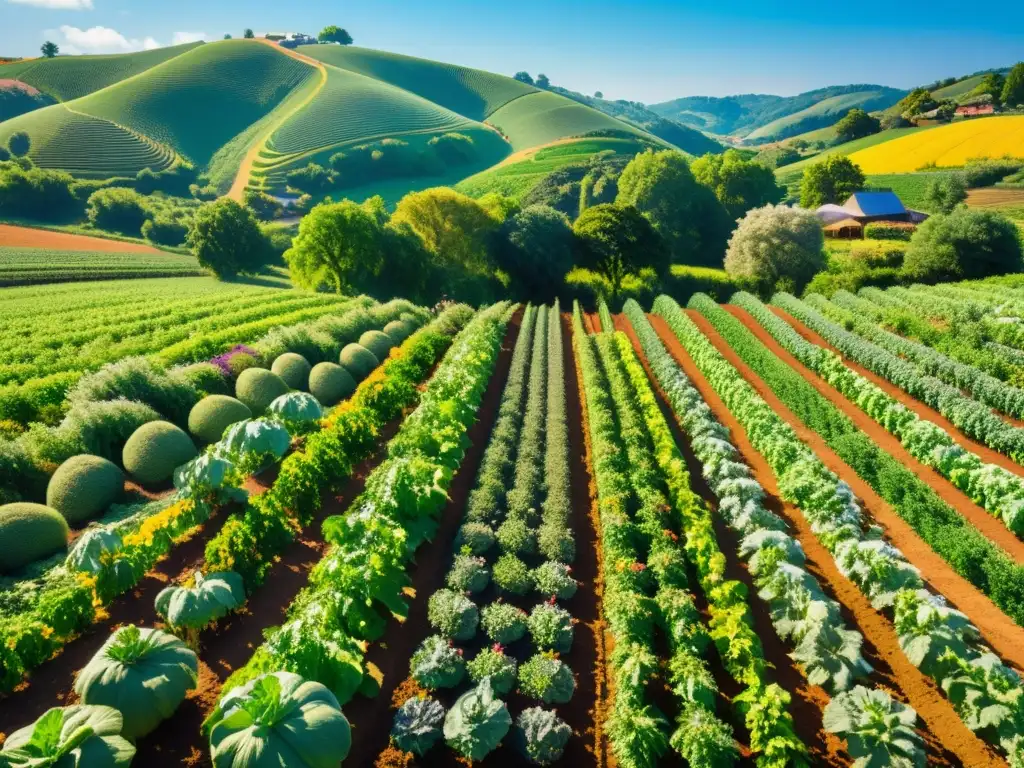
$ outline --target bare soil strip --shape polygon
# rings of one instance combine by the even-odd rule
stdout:
[[[365,661],[378,670],[382,680],[380,693],[372,699],[357,699],[343,708],[352,728],[352,748],[344,763],[356,766],[371,766],[379,754],[388,746],[393,718],[391,703],[395,688],[408,677],[410,659],[417,647],[432,631],[427,616],[427,601],[432,594],[443,587],[452,552],[452,542],[462,521],[466,500],[473,486],[499,407],[511,364],[512,354],[520,329],[523,312],[520,308],[509,323],[495,370],[490,379],[475,422],[468,432],[470,445],[448,491],[449,499],[440,515],[440,525],[433,540],[419,549],[410,576],[416,593],[405,621],[390,621],[383,637],[369,648]],[[443,746],[437,750],[453,754]]]
[[[934,492],[987,538],[1005,551],[1016,563],[1024,562],[1024,542],[1019,539],[999,520],[984,509],[937,471],[921,462],[906,450],[898,439],[837,390],[804,365],[785,349],[747,312],[739,306],[725,305],[723,306],[760,340],[767,348],[801,376],[824,396],[874,442],[930,486]]]
[[[967,449],[978,455],[985,462],[996,465],[1024,477],[1024,468],[1006,456],[962,433],[955,425],[936,410],[914,398],[892,383],[844,356],[821,336],[779,307],[768,305],[770,310],[793,326],[798,333],[809,341],[830,350],[841,357],[846,365],[878,386],[886,393],[920,417],[936,424],[945,430]],[[1013,423],[1022,424],[1002,414],[995,413],[1005,420]],[[725,307],[731,311],[732,307]]]
[[[154,247],[144,244],[63,232],[4,224],[0,224],[0,247],[50,249],[54,250],[117,253],[134,253],[171,255]]]
[[[588,315],[591,328],[593,333],[600,333],[606,330],[613,330],[611,329],[603,329],[601,321],[600,314],[595,312]]]
[[[938,687],[909,662],[900,648],[892,623],[870,605],[866,597],[841,573],[800,512],[787,503],[773,510],[788,521],[807,554],[809,569],[842,607],[846,619],[859,628],[865,637],[864,654],[875,669],[874,677],[896,697],[905,701],[916,710],[931,765],[1006,765],[994,751],[966,728]],[[816,453],[827,466],[848,481],[870,515],[889,530],[890,538],[922,570],[922,576],[938,591],[963,607],[969,604],[982,632],[994,634],[1010,652],[1004,659],[1020,655],[1012,645],[1015,638],[1019,646],[1023,633],[1013,624],[986,599],[947,567],[885,503],[814,433],[804,427],[761,380],[739,358],[701,315],[690,311],[691,318],[740,374]],[[652,314],[649,318],[665,344],[720,421],[730,430],[735,444],[765,490],[773,497],[779,497],[779,488],[767,462],[752,446],[743,428],[713,390],[666,323]]]

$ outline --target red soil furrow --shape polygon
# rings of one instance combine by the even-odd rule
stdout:
[[[497,364],[481,403],[476,420],[468,432],[470,445],[448,491],[449,499],[441,513],[439,528],[432,541],[420,548],[410,574],[415,595],[410,602],[409,614],[404,621],[390,621],[383,637],[369,648],[365,661],[380,673],[381,691],[372,699],[358,699],[345,706],[344,710],[352,728],[352,748],[345,762],[354,766],[371,766],[381,752],[388,746],[393,718],[391,700],[396,687],[408,677],[410,658],[424,638],[433,633],[427,618],[427,599],[443,586],[451,556],[451,544],[462,521],[464,507],[473,484],[498,411],[511,363],[512,353],[521,325],[523,310],[519,309],[509,323]],[[455,754],[442,745],[432,756]],[[502,765],[489,759],[485,765]],[[449,764],[443,760],[436,763],[432,760],[431,765]]]
[[[703,477],[702,466],[675,417],[667,398],[652,369],[632,326],[624,315],[615,315],[613,319],[616,330],[626,333],[659,399],[659,404],[687,465],[692,489],[716,512],[713,518],[716,536],[726,559],[726,577],[746,584],[755,629],[762,643],[766,658],[774,668],[773,679],[793,695],[792,712],[797,733],[808,747],[815,765],[846,766],[851,762],[843,750],[841,741],[822,727],[823,711],[831,699],[828,693],[819,686],[809,684],[798,666],[788,657],[789,650],[775,632],[766,604],[756,597],[757,591],[746,565],[737,558],[738,539],[717,513],[718,498]],[[720,690],[733,696],[743,689],[717,664],[714,671]],[[766,507],[774,511],[785,504],[774,494],[766,502]],[[726,720],[731,719],[725,710],[718,713]]]
[[[929,764],[970,765],[1006,765],[994,751],[966,728],[938,687],[910,663],[900,648],[892,623],[875,609],[855,585],[844,577],[799,511],[787,504],[774,511],[788,521],[807,555],[810,571],[842,606],[846,617],[865,637],[864,655],[875,666],[875,676],[894,695],[914,707],[929,755]],[[1011,638],[1021,630],[1012,625],[1002,634],[991,629],[1003,630],[999,617],[1008,625],[1009,620],[927,548],[908,527],[815,433],[808,431],[759,378],[744,364],[701,315],[690,311],[691,318],[739,373],[793,429],[827,466],[849,482],[867,512],[888,529],[891,539],[922,571],[923,577],[953,602],[959,597],[960,605],[985,603],[989,609],[974,620],[1004,645],[1013,652]],[[663,342],[720,421],[730,430],[734,443],[767,493],[779,497],[778,485],[768,463],[752,446],[743,428],[708,383],[667,324],[659,317],[652,314],[649,318]],[[974,591],[973,603],[967,596]]]
[[[934,492],[987,538],[1005,551],[1017,563],[1024,562],[1024,542],[1019,539],[999,520],[961,491],[940,473],[915,458],[897,438],[855,404],[789,353],[742,307],[725,305],[726,309],[760,340],[767,348],[801,376],[834,405],[876,444],[929,485]]]
[[[79,251],[117,253],[129,252],[133,253],[167,255],[165,252],[144,244],[63,232],[4,224],[0,224],[0,246],[18,248],[33,248],[72,251]]]
[[[922,418],[932,422],[944,429],[966,449],[976,454],[984,461],[1001,467],[1020,476],[1024,476],[1024,468],[1005,455],[966,435],[938,411],[913,397],[889,381],[846,357],[818,334],[781,308],[769,305],[769,309],[781,318],[789,322],[798,333],[809,341],[830,350],[841,357],[846,365],[875,384],[890,396]],[[996,414],[1018,426],[1023,426],[1024,422],[1018,422],[1001,414]],[[969,392],[964,395],[970,397]]]
[[[593,333],[600,333],[606,330],[612,330],[610,329],[603,329],[599,313],[590,313],[589,318]]]

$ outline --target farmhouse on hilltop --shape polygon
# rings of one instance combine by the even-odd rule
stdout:
[[[907,209],[897,195],[889,189],[878,191],[865,191],[853,193],[842,206],[831,204],[821,206],[815,212],[824,225],[824,230],[827,236],[841,238],[862,238],[864,234],[864,226],[869,223],[883,221],[908,223],[912,224],[920,222],[927,218],[927,214]]]

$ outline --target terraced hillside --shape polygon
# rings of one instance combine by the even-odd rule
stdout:
[[[66,56],[50,59],[40,58],[0,65],[0,79],[14,79],[26,83],[58,101],[71,101],[117,83],[201,46],[202,42],[197,42],[126,54]]]

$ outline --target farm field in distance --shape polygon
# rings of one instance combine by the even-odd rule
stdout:
[[[1024,768],[1024,64],[1007,33],[1024,23],[1017,7],[964,22],[912,0],[872,16],[867,38],[833,12],[829,27],[798,9],[614,1],[590,8],[390,4],[337,8],[318,0],[277,8],[152,4],[126,12],[113,0],[0,0],[0,525],[0,768]]]

